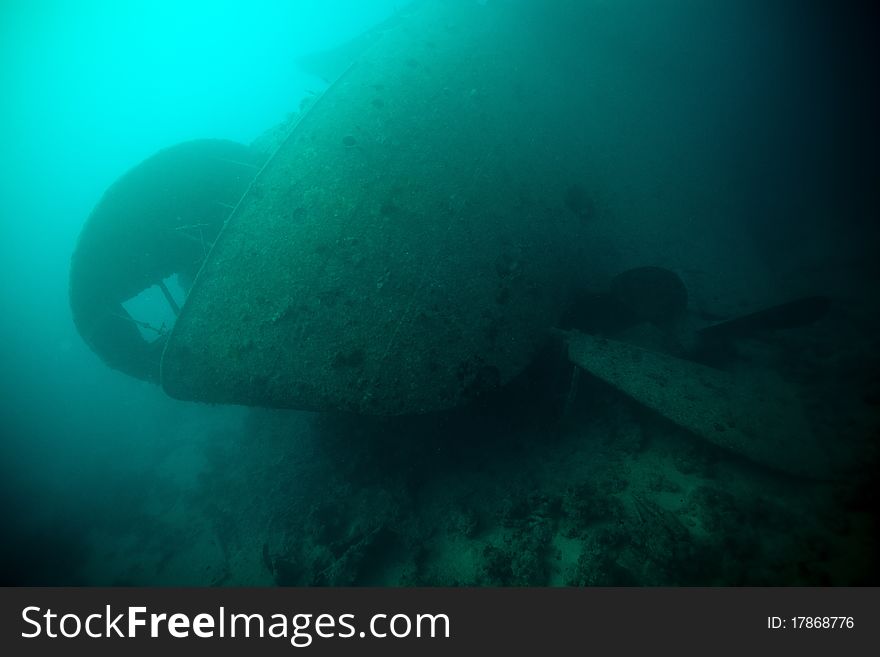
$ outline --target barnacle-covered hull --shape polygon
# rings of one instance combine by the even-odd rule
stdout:
[[[584,218],[565,207],[565,191],[576,179],[577,141],[557,130],[541,108],[540,71],[524,58],[520,41],[528,26],[475,2],[433,2],[422,4],[378,41],[316,101],[256,178],[217,239],[194,284],[166,346],[162,360],[161,384],[172,397],[210,402],[382,414],[415,413],[451,407],[504,383],[524,368],[561,313],[573,275]]]

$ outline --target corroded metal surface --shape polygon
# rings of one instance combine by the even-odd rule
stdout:
[[[799,402],[785,384],[778,380],[759,381],[756,377],[740,378],[720,370],[612,340],[599,338],[573,331],[567,334],[570,359],[592,374],[683,428],[718,446],[767,466],[793,474],[821,478],[829,477],[828,461],[810,428]]]
[[[162,386],[173,397],[212,402],[381,414],[413,413],[451,407],[509,380],[527,364],[561,312],[573,274],[584,219],[565,207],[565,192],[576,178],[571,170],[577,143],[549,122],[539,93],[540,71],[530,69],[520,39],[529,27],[477,2],[426,2],[387,32],[310,109],[256,179],[221,234],[200,273],[170,337],[162,363]]]

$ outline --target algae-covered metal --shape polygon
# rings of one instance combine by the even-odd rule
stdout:
[[[383,36],[315,102],[253,182],[219,236],[201,270],[169,338],[162,361],[161,384],[171,397],[212,402],[381,414],[422,412],[456,406],[482,391],[503,384],[525,367],[562,311],[571,281],[584,218],[565,207],[565,191],[574,181],[575,143],[543,114],[539,71],[532,72],[520,44],[529,26],[476,2],[424,2]]]

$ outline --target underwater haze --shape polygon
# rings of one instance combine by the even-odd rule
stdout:
[[[861,3],[650,0],[312,0],[192,3],[13,0],[0,9],[2,176],[3,329],[0,333],[0,512],[3,585],[417,586],[846,585],[877,584],[877,441],[880,434],[880,310],[878,306],[877,21]]]

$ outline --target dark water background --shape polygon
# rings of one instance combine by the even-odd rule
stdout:
[[[792,482],[708,451],[600,388],[587,386],[563,429],[541,402],[543,391],[525,385],[469,415],[391,424],[175,403],[157,389],[107,369],[81,342],[71,322],[67,296],[68,262],[82,223],[107,186],[123,172],[160,148],[191,138],[214,137],[250,142],[324,84],[295,65],[296,56],[340,44],[394,13],[394,1],[291,3],[255,2],[182,10],[173,3],[4,3],[0,24],[4,214],[0,223],[3,271],[0,479],[3,580],[31,584],[471,584],[876,583],[873,478],[859,470],[842,483],[824,486]],[[807,391],[826,440],[840,440],[843,451],[861,454],[877,440],[878,347],[876,23],[872,11],[856,3],[666,2],[535,2],[522,5],[554,84],[532,89],[576,130],[590,135],[590,193],[606,229],[583,285],[601,287],[619,270],[650,263],[675,269],[690,288],[693,311],[722,318],[803,294],[826,294],[836,301],[832,314],[816,327],[751,346]],[[548,93],[561,79],[570,86],[564,98]]]

